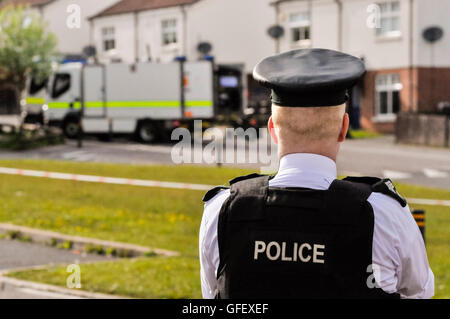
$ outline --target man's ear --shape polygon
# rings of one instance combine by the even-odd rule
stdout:
[[[346,136],[349,128],[349,117],[347,113],[345,113],[343,119],[341,128],[338,139],[338,142],[341,142],[345,141]]]
[[[268,127],[271,137],[275,144],[278,144],[278,139],[277,134],[276,134],[274,125],[273,120],[271,115],[268,122]]]

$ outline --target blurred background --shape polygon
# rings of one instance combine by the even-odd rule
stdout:
[[[102,298],[98,293],[129,297],[160,298],[200,297],[200,287],[197,240],[202,211],[202,195],[211,186],[224,184],[233,177],[257,171],[265,164],[260,155],[255,163],[247,160],[258,151],[249,146],[253,140],[266,149],[270,144],[264,132],[270,113],[270,93],[253,80],[252,69],[263,57],[296,49],[323,48],[338,50],[357,56],[365,62],[367,72],[351,92],[347,107],[352,127],[338,161],[339,175],[371,175],[392,179],[401,193],[407,198],[425,238],[431,265],[436,277],[436,297],[450,297],[450,254],[450,37],[450,2],[445,0],[245,0],[2,0],[0,5],[0,264],[1,298]],[[188,156],[202,158],[202,149],[211,139],[211,129],[242,128],[236,135],[237,146],[224,144],[224,149],[214,162],[174,164],[173,149],[178,139],[172,136],[174,129],[185,128],[192,133],[199,119],[201,134],[192,136],[201,145]],[[243,150],[246,161],[224,161],[224,154]],[[66,269],[67,264],[76,264],[79,268]]]

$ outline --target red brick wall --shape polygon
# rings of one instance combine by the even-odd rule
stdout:
[[[417,68],[418,78],[418,94],[419,98],[418,103],[418,108],[419,112],[425,113],[436,112],[438,103],[444,101],[450,101],[450,68]]]
[[[363,85],[363,94],[361,100],[361,124],[364,129],[386,133],[394,133],[395,127],[395,123],[374,123],[372,120],[375,110],[375,79],[378,74],[396,73],[400,75],[400,80],[403,85],[403,88],[400,94],[401,106],[401,111],[417,111],[423,113],[435,112],[437,109],[437,104],[442,101],[450,101],[450,68],[415,68],[411,71],[407,68],[401,69],[393,69],[370,71],[365,74]],[[410,80],[410,72],[412,72],[412,87]]]
[[[368,71],[365,76],[363,84],[363,95],[361,101],[361,124],[364,129],[386,133],[393,133],[395,128],[395,123],[376,123],[372,122],[372,118],[375,114],[375,82],[377,74],[384,74],[395,73],[399,74],[403,87],[402,91],[400,92],[401,110],[405,111],[410,109],[410,84],[409,69],[390,69],[388,70]]]

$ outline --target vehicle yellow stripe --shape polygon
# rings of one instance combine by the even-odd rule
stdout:
[[[105,106],[111,108],[164,108],[181,107],[180,101],[110,101],[106,102],[100,101],[86,101],[84,105],[87,108],[101,108]],[[185,104],[186,107],[212,107],[214,102],[210,101],[186,101]],[[54,109],[69,108],[70,104],[69,102],[50,102],[48,104],[49,108]],[[74,108],[81,108],[81,103],[79,102],[74,102]]]
[[[26,103],[29,104],[45,104],[45,99],[41,98],[26,98]]]
[[[67,102],[49,102],[48,105],[49,108],[52,109],[60,109],[69,108],[71,103]],[[75,102],[74,101],[73,106],[75,109],[81,108],[81,103],[79,102]]]

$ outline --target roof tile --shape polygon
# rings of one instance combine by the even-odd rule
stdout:
[[[102,11],[98,14],[91,18],[114,15],[118,14],[135,12],[140,11],[156,9],[165,8],[184,5],[191,4],[199,0],[123,0]]]

